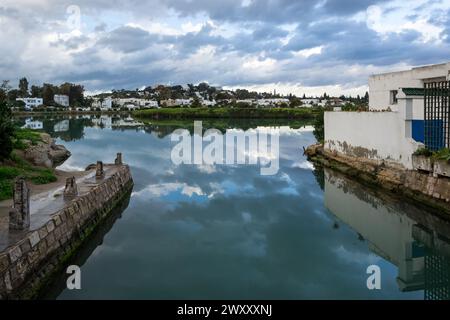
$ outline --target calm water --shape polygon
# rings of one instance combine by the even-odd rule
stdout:
[[[280,170],[276,176],[260,176],[260,167],[246,165],[224,166],[173,165],[169,154],[175,143],[170,141],[170,133],[179,126],[191,128],[193,123],[160,123],[134,127],[130,119],[111,118],[91,119],[43,119],[43,128],[71,151],[73,156],[60,168],[66,170],[80,170],[98,160],[112,162],[117,152],[121,152],[132,170],[135,186],[129,202],[119,208],[75,260],[82,269],[82,291],[63,290],[64,280],[57,282],[48,296],[63,299],[122,298],[151,299],[403,299],[448,298],[449,287],[449,225],[418,208],[384,194],[378,194],[331,171],[316,168],[302,156],[302,148],[315,142],[311,127],[295,124],[281,127],[280,146]],[[369,265],[378,265],[381,269],[381,290],[368,291],[366,270]],[[250,129],[260,125],[267,126],[271,123],[209,122],[206,127]]]

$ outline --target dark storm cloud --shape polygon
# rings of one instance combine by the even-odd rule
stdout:
[[[251,1],[248,6],[242,6],[243,0],[224,0],[220,1],[200,0],[187,1],[171,0],[166,1],[168,6],[183,15],[193,15],[199,13],[205,13],[214,20],[239,22],[252,21],[259,21],[275,23],[298,23],[305,20],[310,21],[329,15],[347,16],[366,9],[368,6],[385,2],[384,0],[329,0],[325,1],[307,0],[259,0]]]
[[[129,53],[145,49],[154,42],[158,40],[157,36],[153,35],[146,31],[139,28],[125,26],[116,29],[109,33],[98,41],[97,44],[100,46],[104,46],[114,50],[122,52]]]
[[[367,84],[367,76],[373,72],[386,71],[399,64],[416,65],[442,62],[448,59],[450,48],[450,13],[443,1],[429,0],[420,6],[411,4],[411,9],[401,3],[382,0],[322,0],[255,0],[251,1],[233,0],[212,1],[208,0],[168,0],[128,1],[122,0],[72,1],[36,0],[25,6],[19,6],[11,0],[6,0],[0,5],[0,39],[3,55],[0,59],[0,74],[7,78],[18,78],[25,75],[35,82],[54,81],[83,81],[89,89],[133,88],[156,83],[180,83],[206,81],[221,85],[261,85],[275,83],[300,83],[306,86],[319,86],[338,85],[342,87],[355,87]],[[369,28],[366,23],[365,12],[370,5],[380,5],[381,15],[379,23],[383,25],[386,14],[400,15],[411,25],[426,19],[428,24],[442,30],[437,39],[423,39],[426,32],[417,27],[391,26],[390,30],[383,32]],[[73,33],[66,26],[67,8],[71,5],[78,5],[81,13],[82,31]],[[303,52],[319,47],[319,51]],[[152,23],[160,24],[154,29]],[[190,27],[183,27],[189,21]],[[49,57],[44,62],[42,56]]]

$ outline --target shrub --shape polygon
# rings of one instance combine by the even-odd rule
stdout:
[[[441,160],[450,161],[450,149],[448,148],[444,148],[434,153],[433,156],[436,159]]]
[[[419,156],[424,156],[429,157],[433,154],[428,148],[424,147],[422,148],[420,148],[414,152],[414,155]]]
[[[14,131],[14,128],[11,119],[11,111],[9,107],[5,101],[0,101],[0,157],[0,161],[4,160],[9,158],[13,148],[12,136]]]

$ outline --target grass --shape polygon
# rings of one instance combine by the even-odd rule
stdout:
[[[12,198],[13,194],[13,187],[14,179],[19,176],[23,176],[27,180],[35,184],[45,184],[57,181],[57,178],[53,170],[51,169],[33,166],[29,163],[23,159],[19,157],[13,152],[10,161],[5,165],[0,166],[0,201],[3,200]]]
[[[318,113],[318,110],[306,108],[231,108],[227,107],[207,108],[201,107],[203,108],[164,108],[156,109],[138,110],[133,112],[133,115],[139,118],[164,119],[206,119],[210,118],[249,119],[314,119]]]
[[[28,146],[27,142],[31,143],[31,145],[35,145],[42,140],[39,132],[29,129],[16,128],[13,139],[13,148],[16,149],[21,150],[25,150]]]
[[[8,160],[1,164],[0,169],[0,200],[12,198],[13,194],[13,186],[15,178],[22,175],[26,180],[35,184],[45,184],[57,181],[57,177],[56,177],[53,169],[34,166],[27,161],[20,157],[13,151]],[[25,150],[30,145],[35,145],[42,141],[40,132],[29,129],[15,128],[13,139],[13,148],[16,150]]]

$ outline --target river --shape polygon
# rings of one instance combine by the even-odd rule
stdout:
[[[69,299],[433,299],[450,298],[450,244],[448,223],[402,199],[370,189],[335,172],[316,167],[303,156],[302,148],[315,142],[312,127],[301,123],[281,122],[212,121],[203,124],[204,129],[215,127],[224,132],[226,128],[250,130],[276,126],[279,130],[279,169],[277,175],[263,176],[258,165],[175,165],[171,160],[171,151],[176,143],[171,141],[170,135],[175,129],[184,127],[192,129],[193,122],[159,122],[143,125],[128,117],[80,116],[69,118],[34,118],[27,123],[35,122],[71,151],[73,155],[58,169],[65,170],[82,170],[89,164],[97,161],[112,162],[117,152],[122,152],[124,161],[130,165],[135,184],[130,200],[119,208],[71,263],[81,265],[82,290],[65,290],[63,274],[49,291],[48,298]],[[369,290],[367,284],[369,266],[379,266],[381,289]]]

